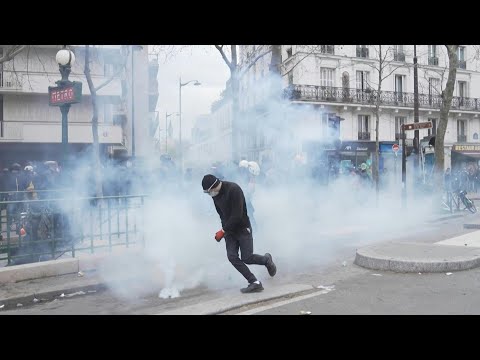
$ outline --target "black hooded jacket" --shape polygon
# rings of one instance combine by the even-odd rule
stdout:
[[[226,181],[222,181],[222,185],[219,194],[212,198],[214,202],[217,211],[221,219],[222,227],[225,232],[235,232],[240,231],[246,228],[251,228],[250,221],[247,213],[247,209],[244,195],[240,186],[235,183]]]

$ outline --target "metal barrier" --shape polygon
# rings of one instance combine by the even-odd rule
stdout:
[[[144,225],[144,206],[146,195],[130,195],[126,196],[92,197],[67,197],[52,199],[12,201],[0,201],[0,260],[7,260],[7,266],[11,265],[56,259],[66,253],[71,253],[74,258],[76,253],[82,251],[93,253],[98,249],[107,249],[111,252],[113,247],[118,246],[128,247],[135,244],[145,246]]]

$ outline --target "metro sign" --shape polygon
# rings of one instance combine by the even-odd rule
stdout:
[[[402,125],[402,127],[404,131],[411,130],[415,130],[432,128],[432,122],[420,122],[418,123],[406,124]]]
[[[82,88],[82,82],[73,82],[67,86],[51,87],[48,88],[49,96],[49,105],[52,106],[61,106],[61,105],[77,103],[81,102]]]

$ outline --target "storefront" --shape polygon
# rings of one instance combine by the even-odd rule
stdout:
[[[451,167],[453,171],[458,170],[468,167],[472,165],[478,166],[480,162],[480,144],[453,144],[451,151]]]
[[[339,157],[342,162],[348,162],[357,169],[362,163],[373,163],[373,154],[375,153],[375,149],[376,143],[372,141],[343,141],[340,148],[339,153]]]
[[[397,141],[384,141],[379,143],[379,170],[380,174],[385,173],[397,173],[397,171],[401,171],[401,165],[402,155],[401,148]],[[398,145],[398,150],[396,153],[394,150],[394,145]]]

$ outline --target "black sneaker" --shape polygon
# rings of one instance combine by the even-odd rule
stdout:
[[[240,291],[243,293],[247,293],[258,292],[265,290],[264,289],[261,283],[261,282],[258,284],[254,282],[252,283],[250,283],[246,288],[242,288]]]
[[[268,258],[266,266],[269,274],[271,277],[275,276],[277,270],[276,267],[275,263],[273,261],[272,257],[270,253],[266,253],[264,256]]]

